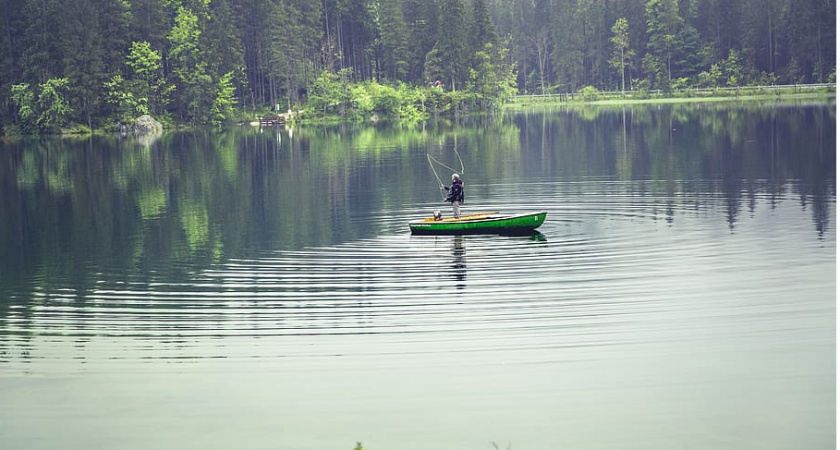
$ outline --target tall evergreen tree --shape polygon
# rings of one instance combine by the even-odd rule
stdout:
[[[462,0],[442,0],[440,12],[440,22],[439,37],[436,47],[440,57],[442,68],[442,73],[448,86],[454,90],[462,87],[466,79],[467,69],[466,63],[467,51],[466,35],[467,25],[465,11]]]
[[[91,124],[93,114],[99,106],[99,93],[103,83],[107,80],[108,75],[105,68],[105,57],[101,39],[99,17],[92,0],[70,0],[65,4],[69,5],[68,12],[60,23],[58,32],[62,58],[64,65],[61,73],[69,79],[73,107],[82,114],[85,123]]]
[[[610,74],[608,70],[609,64],[609,40],[611,23],[607,23],[607,9],[606,0],[590,0],[580,3],[579,14],[583,22],[583,33],[584,77],[583,84],[597,86],[604,86]]]
[[[24,47],[23,43],[26,37],[24,30],[26,24],[23,11],[24,3],[17,0],[0,0],[0,11],[5,11],[0,20],[0,126],[14,122],[14,107],[10,98],[12,85],[23,80],[23,75],[20,63]]]
[[[797,83],[808,82],[823,82],[836,64],[836,2],[820,0],[800,1],[790,0],[784,12],[783,21],[783,27],[789,52],[789,61],[784,69],[790,81]]]
[[[438,36],[438,6],[436,1],[418,0],[403,0],[404,17],[408,31],[408,37],[407,47],[409,67],[407,77],[409,81],[420,82],[433,81],[424,78],[424,68],[428,53],[434,48]]]
[[[495,26],[491,19],[484,0],[473,0],[472,7],[472,13],[469,30],[469,37],[470,45],[469,50],[472,55],[480,51],[484,51],[486,45],[490,44],[494,49],[498,50],[499,44],[499,37]]]
[[[282,3],[276,0],[239,0],[237,8],[242,12],[239,24],[243,48],[243,60],[247,74],[247,87],[240,94],[246,97],[245,103],[253,108],[273,102],[271,86],[271,63],[273,59],[271,55],[275,40],[279,39],[282,34],[283,18],[287,16],[282,8]]]
[[[21,56],[22,77],[25,82],[39,84],[62,73],[62,59],[58,50],[59,40],[55,38],[54,32],[59,28],[58,18],[61,17],[62,5],[59,0],[26,0],[24,8],[25,21],[23,45],[24,50]]]
[[[680,15],[679,4],[677,0],[649,0],[646,5],[647,17],[647,28],[649,36],[648,53],[650,55],[648,67],[649,72],[658,62],[665,65],[668,84],[672,78],[672,61],[678,45],[678,34],[685,21]]]
[[[516,61],[519,74],[519,85],[525,92],[532,93],[542,89],[545,83],[534,81],[530,84],[527,80],[544,80],[543,73],[537,71],[538,65],[534,56],[535,28],[534,24],[535,14],[533,0],[512,0],[510,4],[511,30],[510,34],[512,58]]]
[[[287,50],[287,55],[289,62],[289,70],[287,74],[287,88],[289,92],[289,99],[290,103],[298,100],[299,93],[312,81],[319,69],[318,62],[319,46],[324,35],[321,19],[323,12],[320,2],[314,2],[310,0],[288,0],[287,9],[291,25],[287,30],[290,44]]]
[[[171,22],[174,17],[170,15],[170,8],[167,6],[168,0],[131,0],[131,35],[129,36],[132,41],[142,41],[149,42],[152,48],[158,51],[163,51],[168,43],[166,38],[167,34],[171,27]]]
[[[531,37],[534,50],[535,62],[539,76],[541,92],[546,93],[553,81],[551,65],[553,52],[558,51],[563,48],[571,52],[572,59],[565,61],[575,63],[578,59],[575,52],[579,50],[569,35],[565,34],[559,29],[554,33],[555,28],[566,28],[564,27],[552,27],[553,20],[565,20],[563,15],[557,13],[550,0],[536,0],[534,4],[534,33]],[[567,3],[564,9],[574,15],[575,7],[572,3]],[[574,26],[575,24],[569,22],[566,26]]]
[[[553,45],[550,55],[553,68],[557,78],[557,83],[564,92],[572,92],[583,86],[585,78],[583,30],[584,21],[581,17],[580,11],[576,4],[561,2],[556,6],[554,19],[565,25],[561,27],[557,27],[552,37]]]
[[[705,45],[704,56],[706,65],[725,59],[731,49],[738,49],[743,35],[749,32],[744,26],[742,15],[743,5],[755,0],[747,0],[736,2],[725,0],[701,0],[698,4],[698,10],[706,13],[699,15],[697,28],[701,35]]]
[[[404,19],[401,1],[397,0],[384,0],[380,2],[379,15],[379,27],[381,58],[381,70],[386,80],[404,80],[407,74],[409,65],[407,50],[407,31]]]
[[[376,0],[332,0],[327,2],[325,17],[328,34],[332,42],[336,45],[335,49],[328,48],[328,57],[337,57],[337,66],[331,69],[351,68],[355,79],[369,79],[373,72],[374,59],[373,54],[373,46],[376,35]]]
[[[235,7],[230,0],[213,0],[209,5],[207,27],[203,40],[209,49],[207,55],[210,72],[217,76],[221,74],[233,73],[232,83],[238,90],[242,90],[247,84],[247,77],[245,73],[244,52],[241,33],[235,18],[239,11],[235,11]]]

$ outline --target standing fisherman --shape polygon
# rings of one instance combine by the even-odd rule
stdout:
[[[460,205],[464,202],[463,182],[457,173],[452,175],[452,186],[447,186],[441,185],[441,189],[445,189],[449,193],[444,201],[451,202],[453,210],[453,218],[461,218],[460,209]]]

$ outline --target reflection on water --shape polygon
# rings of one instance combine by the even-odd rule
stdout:
[[[830,107],[738,108],[664,108],[513,116],[486,123],[406,129],[385,126],[296,129],[293,136],[247,131],[166,134],[147,145],[98,137],[83,141],[52,139],[3,144],[0,160],[0,399],[0,440],[14,448],[227,448],[232,441],[246,448],[345,448],[360,440],[369,448],[489,448],[489,442],[512,442],[513,448],[827,448],[834,443],[836,211],[834,112]],[[442,161],[453,158],[456,139],[470,182],[465,212],[496,209],[514,213],[544,208],[549,218],[534,236],[411,236],[406,222],[440,206],[437,183],[425,164],[427,151]]]
[[[453,265],[452,266],[455,280],[459,282],[456,287],[462,290],[465,286],[466,274],[467,274],[466,267],[466,250],[464,244],[464,236],[454,236],[452,242]]]

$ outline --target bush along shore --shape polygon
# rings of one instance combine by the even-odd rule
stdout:
[[[327,124],[331,123],[395,121],[413,123],[440,118],[457,118],[461,116],[511,111],[526,108],[561,105],[569,107],[624,105],[629,104],[713,102],[746,100],[785,101],[807,100],[832,101],[836,100],[836,83],[802,85],[753,86],[717,88],[689,88],[669,91],[655,90],[610,91],[602,92],[589,85],[576,92],[558,94],[512,95],[514,89],[510,85],[481,93],[473,90],[446,91],[441,85],[419,86],[402,83],[392,86],[373,81],[358,83],[349,82],[349,77],[324,72],[314,84],[306,103],[284,118],[286,124]],[[71,124],[65,127],[50,127],[25,130],[16,125],[6,126],[4,136],[11,137],[27,134],[76,134],[83,135],[100,132],[138,135],[147,133],[148,124],[153,124],[155,134],[166,128],[179,128],[190,125],[174,123],[170,117],[164,116],[160,122],[146,114],[134,119],[130,118],[95,129],[82,124]],[[261,111],[235,110],[236,121],[229,122],[260,124],[253,118],[268,117],[273,115],[267,110]],[[40,116],[49,116],[49,112],[41,111]]]

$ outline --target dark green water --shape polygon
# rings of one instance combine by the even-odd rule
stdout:
[[[387,125],[169,133],[157,139],[42,139],[0,144],[0,447],[19,449],[284,449],[343,449],[362,441],[367,449],[491,448],[574,449],[834,449],[836,433],[836,117],[834,105],[726,104],[506,114],[503,118],[407,127]],[[410,236],[406,222],[439,209],[448,213],[426,155],[464,173],[467,211],[549,212],[536,236]],[[452,170],[438,166],[436,174],[446,181]]]

